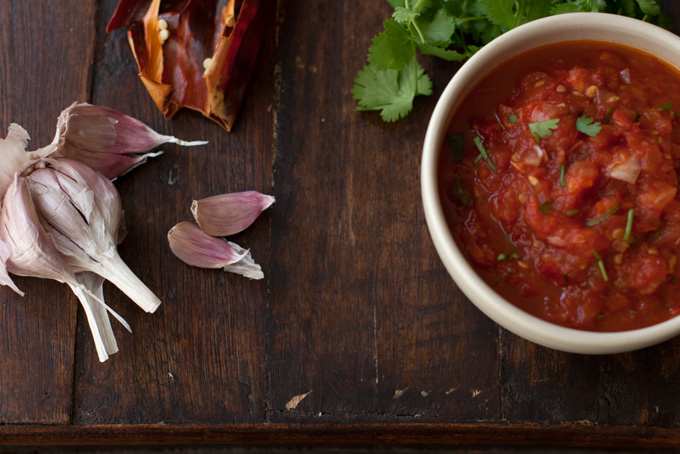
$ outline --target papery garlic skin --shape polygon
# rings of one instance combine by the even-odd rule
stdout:
[[[264,274],[261,269],[261,268],[252,258],[251,253],[235,243],[228,241],[228,243],[237,254],[244,254],[243,258],[239,261],[235,263],[224,266],[224,271],[242,275],[250,279],[257,280],[264,278]]]
[[[82,304],[90,326],[99,360],[104,361],[118,350],[107,311],[115,317],[130,331],[130,325],[104,303],[102,287],[105,277],[110,280],[147,312],[155,312],[161,301],[139,280],[118,255],[116,244],[124,237],[120,196],[110,180],[130,170],[150,157],[160,154],[148,152],[162,143],[173,143],[184,146],[202,145],[208,142],[186,142],[173,137],[159,134],[137,120],[112,109],[85,104],[74,103],[60,114],[54,141],[46,146],[30,152],[26,150],[30,136],[20,125],[11,124],[6,139],[0,139],[0,196],[3,200],[0,206],[0,285],[6,285],[19,294],[24,295],[13,282],[9,274],[57,280],[68,285]],[[106,177],[92,169],[89,165],[105,173]],[[76,160],[65,159],[68,155]]]
[[[10,245],[4,241],[0,239],[0,285],[4,285],[10,287],[14,291],[21,296],[24,296],[24,292],[19,289],[15,284],[9,275],[7,269],[6,264],[7,260],[11,257],[12,253],[12,249]]]
[[[172,143],[182,146],[194,146],[208,144],[204,141],[187,142],[172,136],[161,135],[138,120],[110,108],[83,103],[74,103],[61,113],[58,120],[56,135],[53,143],[59,155],[83,163],[111,180],[118,177],[146,162],[147,158],[159,156],[161,152],[149,152],[163,143]]]
[[[14,274],[32,277],[51,279],[68,284],[83,306],[86,312],[100,360],[104,361],[108,356],[106,352],[113,353],[114,347],[110,342],[107,331],[110,331],[110,323],[108,329],[103,318],[109,319],[101,312],[109,311],[129,329],[129,325],[117,314],[105,305],[97,293],[90,290],[77,278],[73,270],[58,251],[52,240],[42,227],[26,181],[17,175],[5,194],[0,212],[0,239],[12,247],[12,253],[7,262],[7,269]]]
[[[95,273],[105,278],[115,285],[143,309],[148,312],[154,312],[160,304],[160,300],[129,268],[120,257],[116,248],[121,210],[120,200],[114,186],[102,176],[84,165],[61,157],[57,162],[57,168],[43,168],[35,171],[27,177],[43,226],[52,237],[55,245],[66,261],[76,272],[87,271]],[[89,204],[87,196],[83,197],[83,192],[91,191],[93,196]]]
[[[275,201],[274,197],[254,191],[247,191],[243,192],[231,193],[218,195],[193,201],[191,207],[191,211],[201,230],[208,235],[221,237],[236,234],[248,228],[264,210],[270,207]]]
[[[52,279],[64,283],[75,283],[76,279],[70,267],[62,260],[62,256],[42,227],[27,185],[23,177],[16,176],[5,194],[0,212],[0,239],[10,245],[12,253],[6,263],[8,271],[16,275]]]
[[[83,291],[82,295],[78,295],[86,315],[93,337],[95,346],[100,362],[106,361],[110,355],[117,353],[119,350],[106,309],[99,302],[95,300],[95,297],[103,302],[103,285],[104,279],[93,273],[86,272],[75,274],[78,280],[88,292]],[[126,328],[130,330],[129,326],[125,324]]]
[[[30,137],[26,130],[18,124],[13,123],[9,126],[7,135],[4,140],[0,139],[0,170],[0,197],[4,194],[13,182],[16,173],[22,174],[32,167],[39,160],[33,153],[25,151]]]

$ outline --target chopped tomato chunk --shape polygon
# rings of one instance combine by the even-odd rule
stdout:
[[[599,43],[574,42],[546,46],[516,58],[478,84],[465,100],[451,125],[451,133],[463,134],[464,159],[454,162],[451,153],[441,153],[440,190],[449,192],[455,183],[472,193],[470,204],[443,202],[450,227],[479,274],[509,300],[529,313],[558,324],[584,330],[623,331],[651,325],[680,314],[680,279],[676,278],[680,253],[680,202],[675,161],[680,160],[680,76],[675,70],[648,55],[621,46]],[[488,156],[481,156],[472,139],[477,138]]]

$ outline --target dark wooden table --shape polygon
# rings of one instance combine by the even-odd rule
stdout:
[[[116,0],[0,0],[0,129],[14,121],[30,132],[34,149],[52,140],[57,114],[75,100],[109,106],[136,117],[161,132],[192,140],[210,140],[208,147],[187,149],[163,145],[164,154],[116,181],[123,200],[129,233],[119,252],[164,303],[155,314],[146,314],[112,286],[105,287],[106,301],[131,323],[133,334],[114,326],[121,351],[104,364],[98,361],[85,316],[67,286],[55,282],[17,277],[16,284],[28,293],[24,298],[0,288],[0,444],[284,443],[454,445],[548,445],[643,448],[680,446],[680,338],[631,354],[588,356],[562,353],[534,345],[498,327],[474,307],[455,286],[436,255],[426,227],[420,199],[419,163],[426,124],[439,94],[458,66],[421,59],[433,78],[435,96],[418,99],[412,116],[393,124],[383,123],[375,113],[357,113],[349,92],[372,39],[391,10],[385,1],[274,0],[258,64],[233,132],[228,133],[193,112],[184,111],[166,122],[142,86],[124,31],[104,33]],[[191,199],[243,189],[274,194],[277,201],[250,229],[234,238],[262,264],[266,277],[258,282],[222,272],[192,268],[173,258],[165,234],[177,222],[190,219]],[[680,5],[666,2],[676,19],[680,19]]]

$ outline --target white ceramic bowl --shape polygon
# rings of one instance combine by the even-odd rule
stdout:
[[[431,118],[425,139],[421,167],[421,190],[428,227],[438,254],[458,286],[477,307],[497,323],[515,334],[541,345],[563,351],[588,354],[605,354],[631,351],[659,343],[680,334],[680,316],[650,327],[622,332],[605,333],[584,331],[562,327],[537,318],[518,308],[500,296],[476,274],[457,245],[448,227],[442,210],[437,178],[437,165],[450,123],[460,104],[476,83],[504,61],[534,48],[553,43],[577,40],[595,40],[615,43],[642,50],[657,57],[675,67],[680,69],[680,37],[653,25],[631,18],[601,13],[574,13],[540,19],[509,31],[487,45],[466,62],[450,81],[438,102]]]

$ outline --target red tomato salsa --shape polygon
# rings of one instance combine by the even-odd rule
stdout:
[[[680,153],[680,74],[649,55],[625,47],[580,41],[547,46],[515,58],[475,86],[451,124],[449,139],[441,158],[439,181],[443,207],[453,233],[480,275],[503,296],[527,312],[560,325],[591,331],[625,331],[658,323],[680,314],[680,285],[678,261],[680,254],[680,197],[677,190]]]

